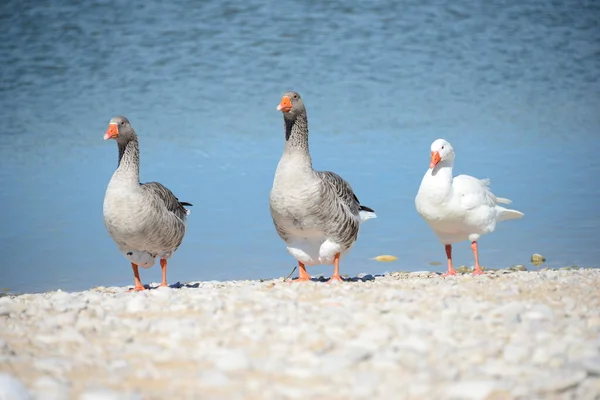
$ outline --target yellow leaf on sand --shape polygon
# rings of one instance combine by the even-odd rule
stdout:
[[[374,258],[372,259],[380,262],[389,262],[397,260],[397,257],[392,255],[380,255]]]

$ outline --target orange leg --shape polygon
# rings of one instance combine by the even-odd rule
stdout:
[[[446,246],[445,244],[445,249],[447,257],[448,267],[447,273],[443,274],[442,276],[456,275],[456,271],[453,267],[452,262],[452,248],[451,244],[447,244]]]
[[[300,262],[298,262],[298,267],[299,275],[297,280],[294,281],[297,282],[310,281],[311,277],[310,276],[307,272],[304,264]]]
[[[334,258],[334,272],[329,281],[327,282],[329,283],[333,281],[342,281],[342,279],[339,273],[339,263],[340,253],[337,253]]]
[[[168,287],[166,276],[167,262],[167,260],[165,259],[161,259],[160,262],[161,267],[162,271],[162,281],[159,287]]]
[[[483,274],[483,272],[479,264],[478,253],[478,249],[476,241],[473,241],[471,245],[472,250],[474,255],[475,263],[475,269],[472,274],[475,275],[479,275]]]
[[[130,291],[141,291],[145,290],[145,289],[141,282],[138,269],[138,265],[133,263],[131,263],[134,275],[135,287],[129,290]]]

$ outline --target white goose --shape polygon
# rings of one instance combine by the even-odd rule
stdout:
[[[448,263],[448,272],[444,275],[457,275],[452,263],[452,243],[470,240],[475,262],[474,276],[483,273],[479,264],[477,242],[480,236],[494,231],[497,222],[521,218],[524,214],[516,210],[508,209],[497,204],[511,204],[509,199],[497,197],[491,192],[488,179],[481,180],[468,175],[459,175],[453,178],[454,151],[450,143],[443,139],[438,139],[431,144],[431,160],[429,168],[423,178],[415,201],[416,209],[434,231],[445,246]]]
[[[137,136],[126,117],[119,116],[111,119],[103,139],[113,139],[117,141],[119,153],[118,166],[107,187],[103,207],[104,223],[110,235],[120,250],[131,263],[134,274],[135,291],[145,290],[139,276],[138,266],[149,268],[154,264],[155,258],[159,256],[162,272],[162,281],[160,286],[167,286],[166,276],[167,260],[177,249],[182,242],[186,229],[185,222],[189,211],[183,207],[192,205],[190,203],[180,202],[170,190],[158,182],[139,183],[139,146]]]
[[[286,92],[277,109],[283,112],[285,139],[285,147],[276,171],[270,197],[270,211],[278,234],[286,243],[289,253],[297,259],[299,268],[299,282],[311,279],[304,266],[323,264],[334,264],[334,273],[329,281],[342,281],[339,271],[339,260],[352,246],[356,240],[361,222],[367,219],[376,217],[373,210],[360,204],[350,185],[338,175],[332,172],[313,170],[308,144],[308,127],[306,109],[299,94],[295,92]]]

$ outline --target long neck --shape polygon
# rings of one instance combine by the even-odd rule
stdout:
[[[435,168],[430,169],[426,172],[422,181],[421,188],[425,189],[431,202],[440,203],[445,202],[452,194],[453,170],[453,161],[441,161]]]
[[[309,153],[308,136],[308,125],[306,112],[302,112],[293,119],[288,119],[284,117],[285,137],[286,140],[283,157],[291,157],[302,160],[302,162],[312,167],[312,161]]]
[[[139,146],[137,136],[124,144],[118,143],[119,155],[118,167],[115,174],[122,178],[129,179],[139,183]]]

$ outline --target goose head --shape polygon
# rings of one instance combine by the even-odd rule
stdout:
[[[129,121],[126,117],[122,116],[117,116],[110,119],[109,126],[104,136],[104,140],[113,139],[120,143],[126,143],[135,137],[135,133]]]
[[[282,98],[278,106],[277,105],[277,110],[281,111],[285,119],[295,119],[300,113],[305,112],[305,107],[299,93],[290,91],[283,94]]]
[[[432,169],[436,167],[440,163],[446,161],[452,163],[455,157],[454,151],[450,143],[443,139],[436,139],[431,145],[431,158],[429,168]]]

